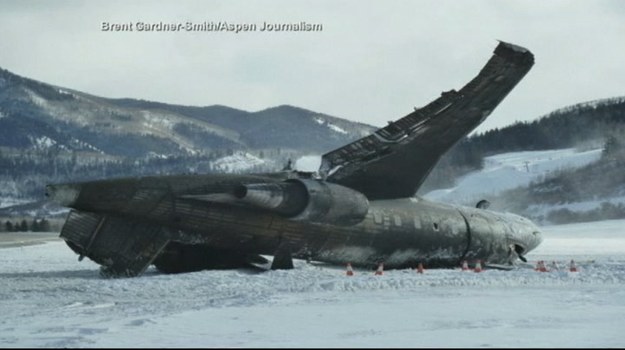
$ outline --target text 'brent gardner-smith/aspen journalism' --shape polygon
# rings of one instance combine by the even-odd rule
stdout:
[[[125,22],[121,23],[105,22],[101,22],[100,30],[106,32],[227,32],[231,33],[250,32],[314,32],[323,30],[323,25],[319,23],[310,23],[303,21],[290,23],[270,22],[265,21],[259,24],[255,23],[235,23],[224,21],[205,21],[203,22]]]

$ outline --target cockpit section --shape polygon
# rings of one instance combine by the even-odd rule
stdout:
[[[467,221],[469,236],[469,245],[465,259],[482,259],[486,262],[506,262],[512,264],[518,259],[525,260],[524,255],[537,247],[542,241],[542,232],[534,223],[527,219],[511,213],[500,213],[482,209],[460,207],[460,211]]]

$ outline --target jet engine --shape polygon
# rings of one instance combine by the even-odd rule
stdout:
[[[245,184],[237,187],[234,192],[234,196],[241,202],[277,213],[293,220],[304,220],[313,222],[328,223],[339,225],[351,225],[362,221],[368,212],[369,206],[368,200],[362,193],[343,186],[322,181],[303,179],[291,179],[283,182],[271,183]]]

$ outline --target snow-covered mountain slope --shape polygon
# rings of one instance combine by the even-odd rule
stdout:
[[[288,158],[310,153],[325,153],[367,135],[375,129],[371,126],[288,105],[283,105],[254,112],[250,112],[219,105],[203,106],[185,106],[131,99],[108,99],[22,77],[0,68],[0,209],[19,199],[33,201],[41,199],[46,184],[83,181],[107,178],[184,173],[273,171],[281,169]]]
[[[215,170],[221,171],[229,173],[238,173],[242,172],[251,171],[254,167],[259,166],[266,163],[266,161],[257,157],[246,152],[235,152],[234,154],[220,158],[211,163]]]
[[[142,278],[104,279],[99,276],[98,265],[87,260],[78,263],[74,253],[60,240],[40,245],[0,249],[0,347],[269,347],[273,348],[340,347],[625,347],[625,257],[625,220],[594,223],[544,227],[545,242],[527,256],[530,265],[511,271],[487,270],[481,273],[464,272],[459,269],[427,269],[422,275],[410,270],[384,271],[383,276],[374,276],[373,271],[357,269],[354,276],[348,278],[343,267],[295,261],[295,270],[265,272],[246,270],[207,271],[167,276],[151,268]],[[560,269],[537,273],[533,268],[538,260],[545,260],[549,266],[555,261]],[[571,259],[576,263],[580,272],[568,272]]]
[[[31,80],[0,69],[0,147],[22,150],[45,150],[54,146],[67,151],[93,151],[108,155],[136,157],[143,157],[153,153],[160,155],[191,155],[207,153],[216,149],[283,148],[306,151],[326,152],[370,133],[374,128],[365,124],[353,122],[292,106],[284,105],[255,112],[250,112],[217,105],[203,107],[183,106],[148,101],[127,99],[108,99],[73,90]]]
[[[583,167],[599,159],[603,150],[599,149],[580,152],[573,148],[568,149],[537,151],[531,151],[504,153],[484,158],[484,168],[470,173],[458,180],[457,187],[432,191],[423,196],[429,199],[445,202],[467,205],[474,205],[480,200],[495,196],[503,191],[527,185],[534,181],[539,181],[559,171]]]

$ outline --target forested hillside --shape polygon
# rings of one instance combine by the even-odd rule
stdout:
[[[498,197],[490,198],[494,209],[518,213],[544,224],[556,224],[625,218],[625,143],[622,138],[611,136],[608,140],[599,160],[593,163],[575,170],[558,172],[541,181],[531,183],[527,188],[517,188],[501,193]]]
[[[518,122],[507,127],[494,129],[467,137],[456,145],[440,162],[419,192],[426,193],[437,188],[451,187],[457,177],[481,168],[484,156],[508,152],[534,150],[559,149],[575,147],[584,149],[602,147],[608,139],[621,140],[625,134],[625,96],[582,103],[560,109],[531,122]]]

